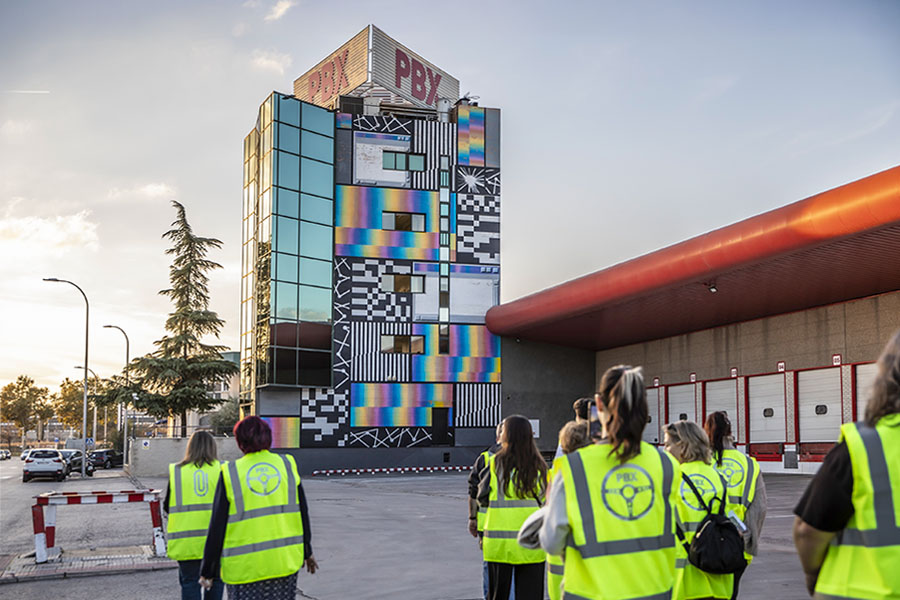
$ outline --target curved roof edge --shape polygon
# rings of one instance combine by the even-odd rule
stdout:
[[[491,308],[486,315],[486,325],[496,335],[515,335],[523,330],[548,324],[693,281],[711,281],[721,272],[752,264],[787,253],[813,248],[821,244],[900,222],[900,165],[836,188],[587,275]]]

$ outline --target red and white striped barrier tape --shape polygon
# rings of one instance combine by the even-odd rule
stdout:
[[[427,467],[406,467],[384,468],[362,468],[340,469],[314,470],[311,476],[354,475],[377,474],[402,473],[427,473],[450,472],[459,472],[471,470],[472,466],[429,466]]]
[[[59,505],[73,505],[104,504],[138,502],[146,502],[149,506],[153,531],[153,547],[155,555],[164,556],[166,551],[165,540],[162,529],[162,519],[160,509],[160,490],[145,489],[140,490],[91,491],[87,492],[49,492],[34,497],[35,503],[32,507],[32,516],[35,541],[35,563],[42,563],[48,561],[48,548],[55,547],[56,510]]]

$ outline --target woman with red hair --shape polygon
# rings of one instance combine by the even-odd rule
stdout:
[[[310,545],[311,533],[307,505],[296,464],[292,456],[268,452],[272,441],[270,426],[260,417],[248,416],[235,425],[233,432],[238,445],[245,456],[235,461],[223,463],[214,503],[200,574],[200,584],[209,590],[217,573],[227,585],[229,600],[251,600],[259,598],[270,600],[294,600],[297,576],[302,565],[312,574],[318,567]]]

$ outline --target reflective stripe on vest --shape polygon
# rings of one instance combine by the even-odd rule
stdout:
[[[477,531],[482,533],[484,530],[484,525],[487,513],[487,507],[483,507],[479,505],[476,517]],[[483,465],[488,467],[488,461],[493,454],[489,449],[482,452],[480,456],[483,460]]]
[[[661,593],[645,596],[624,598],[621,600],[671,600],[672,596],[672,589]],[[563,592],[563,600],[594,600],[594,599],[568,592]]]
[[[230,584],[239,584],[286,576],[298,571],[302,567],[304,535],[297,497],[298,477],[293,461],[289,456],[260,451],[224,465],[225,482],[230,504],[225,540],[222,552],[221,575],[223,581]]]
[[[484,559],[488,562],[499,562],[511,564],[543,563],[547,555],[541,549],[525,549],[517,543],[518,531],[526,519],[540,508],[537,499],[508,498],[505,489],[501,489],[501,477],[496,468],[495,456],[491,456],[488,461],[490,472],[490,494],[482,546]],[[512,487],[512,476],[505,487]],[[540,490],[535,489],[535,497]]]
[[[722,456],[723,466],[713,464],[714,468],[725,478],[729,493],[728,503],[740,506],[741,510],[735,512],[742,519],[755,495],[757,479],[759,474],[755,460],[735,449],[725,449]],[[740,482],[733,482],[734,474],[725,463],[726,459],[737,463],[740,467],[742,476]]]
[[[211,464],[205,464],[199,467],[193,464],[173,464],[169,466],[170,502],[166,536],[167,540],[167,555],[174,560],[196,560],[202,557],[212,511],[214,497],[220,472],[220,463],[215,461]],[[185,478],[189,478],[189,483],[185,485]]]

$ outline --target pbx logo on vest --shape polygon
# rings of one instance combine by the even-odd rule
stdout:
[[[714,484],[704,475],[695,473],[688,475],[691,481],[697,489],[697,490],[707,504],[712,500],[716,492]],[[680,489],[681,498],[689,508],[700,511],[704,510],[696,496],[685,481],[681,481]]]
[[[608,511],[620,520],[629,521],[637,520],[646,515],[653,505],[655,496],[654,483],[649,474],[640,466],[628,464],[621,464],[610,470],[605,477],[602,484],[602,499]]]
[[[193,479],[194,491],[197,496],[205,496],[209,491],[209,480],[207,473],[201,470],[197,470],[194,474]]]
[[[261,496],[266,496],[276,491],[280,485],[281,481],[281,476],[277,468],[268,463],[259,463],[248,471],[245,478],[246,484],[252,493]]]
[[[739,486],[743,483],[745,474],[744,469],[740,462],[732,458],[723,458],[721,466],[716,466],[717,471],[725,478],[728,488],[734,488]]]

